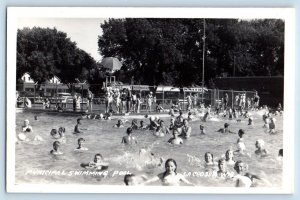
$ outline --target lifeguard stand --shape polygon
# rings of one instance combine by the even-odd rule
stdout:
[[[110,87],[114,87],[116,84],[116,80],[115,76],[106,76],[105,87],[106,88],[110,86]]]

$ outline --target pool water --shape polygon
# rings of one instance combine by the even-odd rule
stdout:
[[[149,131],[135,131],[134,134],[139,144],[130,146],[121,144],[122,137],[126,135],[126,130],[130,123],[125,123],[125,128],[112,128],[118,120],[104,121],[83,118],[81,127],[89,129],[78,135],[72,133],[78,116],[66,116],[61,114],[45,113],[36,114],[28,112],[24,113],[16,113],[16,133],[20,133],[24,120],[28,118],[34,131],[28,135],[32,138],[34,134],[42,137],[45,141],[37,141],[21,142],[16,144],[16,163],[15,167],[16,175],[16,184],[29,183],[40,184],[71,184],[124,185],[124,173],[142,174],[150,178],[164,171],[164,165],[155,167],[144,164],[150,159],[150,151],[158,160],[161,156],[164,160],[171,158],[175,159],[178,165],[177,172],[184,174],[188,180],[198,186],[209,187],[219,186],[234,187],[235,182],[211,177],[207,177],[202,173],[206,171],[204,163],[204,154],[209,151],[213,153],[215,162],[222,157],[229,148],[236,150],[237,134],[222,134],[215,131],[222,128],[225,122],[230,123],[230,129],[237,133],[242,127],[245,131],[244,139],[247,155],[236,155],[233,160],[242,160],[248,164],[249,171],[268,180],[269,184],[259,182],[258,186],[265,187],[280,187],[282,182],[282,163],[277,160],[278,151],[283,145],[282,116],[276,116],[276,122],[277,134],[271,135],[264,132],[262,116],[258,114],[253,114],[255,124],[249,127],[246,118],[240,122],[221,118],[215,118],[207,122],[193,121],[189,123],[192,128],[191,138],[184,141],[184,145],[171,145],[167,143],[171,135],[160,138],[156,137]],[[66,130],[65,137],[67,142],[60,145],[64,155],[53,155],[49,153],[55,140],[50,135],[51,129],[63,126]],[[101,153],[110,167],[101,173],[95,174],[88,172],[93,172],[81,167],[80,164],[92,161],[96,153]],[[256,139],[263,139],[270,155],[264,158],[260,158],[254,155]],[[84,145],[89,151],[73,151],[77,146],[77,139],[81,137],[85,139]],[[200,135],[199,124],[205,125],[207,135]],[[141,148],[147,148],[147,152],[140,157],[139,153]],[[167,127],[171,118],[163,118]],[[228,170],[234,172],[233,166],[227,166]],[[162,185],[158,181],[150,185]],[[34,120],[34,115],[38,115],[38,120]],[[149,121],[144,118],[145,125]]]

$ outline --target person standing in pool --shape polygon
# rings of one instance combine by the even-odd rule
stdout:
[[[79,127],[81,124],[81,119],[79,119],[81,118],[77,119],[77,124],[75,126],[74,130],[74,134],[81,133],[83,133],[82,130],[86,130],[88,129],[79,128]]]
[[[25,132],[32,132],[33,129],[32,128],[29,124],[29,120],[27,119],[24,120],[24,125],[22,127],[22,131]]]
[[[126,132],[127,134],[127,136],[124,136],[122,139],[121,143],[128,144],[137,144],[137,141],[135,137],[133,136],[132,135],[132,128],[129,127]]]
[[[180,114],[176,117],[175,124],[177,128],[181,128],[184,124],[183,123],[184,120],[182,111],[180,109],[179,113]]]
[[[84,144],[85,140],[86,139],[80,138],[78,140],[78,147],[74,150],[76,151],[80,150],[84,151],[89,150],[85,147],[83,147],[83,142]]]
[[[183,125],[181,131],[180,137],[185,138],[183,139],[188,139],[191,135],[192,128],[189,126],[188,121],[189,120],[185,119],[183,121]]]
[[[50,152],[50,154],[55,155],[59,155],[63,154],[61,150],[60,149],[60,142],[59,141],[55,141],[54,143],[53,141],[53,148]]]
[[[255,146],[257,149],[256,151],[255,149],[255,154],[259,156],[264,157],[268,155],[268,151],[264,148],[264,144],[265,144],[263,140],[262,139],[258,139],[255,144]]]
[[[145,184],[148,184],[154,182],[161,181],[163,186],[179,186],[181,182],[182,182],[188,185],[194,185],[185,178],[182,174],[178,173],[177,172],[177,164],[175,160],[170,158],[165,163],[165,172],[159,174],[155,177],[146,181]]]
[[[178,131],[174,129],[173,132],[173,137],[169,139],[168,143],[177,145],[182,144],[183,144],[183,142],[182,138],[179,137],[179,135]]]

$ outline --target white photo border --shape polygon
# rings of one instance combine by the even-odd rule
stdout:
[[[170,8],[154,7],[150,8],[118,7],[7,7],[7,67],[6,110],[6,158],[6,188],[7,192],[33,193],[134,193],[194,193],[227,194],[290,194],[294,192],[294,173],[295,115],[295,15],[295,10],[292,8]],[[284,78],[284,108],[283,127],[284,131],[283,138],[283,147],[286,153],[283,159],[283,172],[282,187],[278,188],[250,188],[250,189],[214,187],[191,187],[183,186],[175,187],[153,186],[137,186],[131,187],[117,186],[73,185],[47,184],[23,184],[19,185],[15,184],[15,135],[10,132],[15,130],[16,122],[15,96],[16,80],[16,46],[17,24],[18,18],[32,18],[129,18],[215,18],[234,18],[247,19],[258,18],[274,19],[276,18],[285,20],[285,27]]]

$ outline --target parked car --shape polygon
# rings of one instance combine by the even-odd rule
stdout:
[[[50,103],[71,103],[73,102],[73,98],[71,94],[69,93],[59,93],[55,94],[51,99],[50,97]]]

